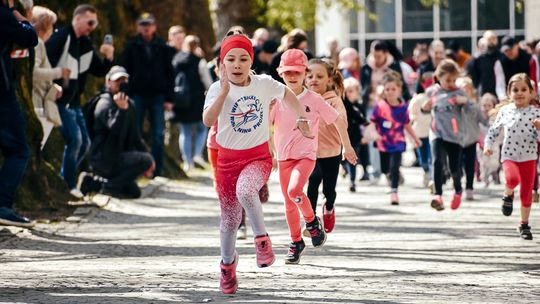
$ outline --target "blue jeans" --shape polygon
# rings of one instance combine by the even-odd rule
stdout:
[[[76,180],[79,166],[89,150],[91,142],[89,136],[84,116],[80,107],[74,108],[66,108],[60,105],[59,111],[62,122],[61,131],[65,141],[65,143],[61,173],[61,174],[71,190],[76,187]]]
[[[137,95],[131,96],[135,103],[137,120],[140,130],[140,134],[143,134],[143,125],[147,110],[149,112],[150,132],[152,142],[151,146],[152,154],[156,164],[156,168],[154,174],[156,176],[161,175],[161,171],[163,162],[164,148],[164,130],[165,126],[164,111],[164,103],[165,99],[164,96],[144,97]]]
[[[420,164],[424,171],[425,172],[429,172],[431,176],[432,170],[432,166],[431,153],[430,142],[428,137],[424,138],[420,138],[421,142],[422,142],[422,146],[416,149],[417,154]]]
[[[369,145],[369,156],[370,162],[372,169],[371,175],[375,178],[379,178],[381,174],[380,156],[379,151],[376,147],[375,145],[375,141],[370,141],[368,147]],[[367,116],[365,117],[371,117],[371,115],[373,111],[373,107],[369,107],[367,110]]]
[[[19,104],[14,96],[7,98],[2,97],[0,100],[0,146],[4,159],[4,163],[0,170],[0,207],[12,208],[13,203],[16,190],[23,176],[27,164],[30,157],[30,150],[28,146],[25,130],[25,121]]]
[[[193,156],[202,156],[204,147],[205,147],[208,130],[206,126],[200,120],[199,122],[189,123],[180,123],[180,127],[179,146],[185,163],[190,164],[188,165],[193,166]],[[193,148],[193,141],[196,144]]]

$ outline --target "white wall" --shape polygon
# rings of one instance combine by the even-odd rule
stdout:
[[[536,0],[525,0],[525,36],[526,40],[540,39],[540,1]]]
[[[345,47],[349,46],[349,27],[347,11],[334,4],[329,9],[319,0],[316,12],[316,17],[318,21],[315,28],[315,51],[317,55],[328,52],[327,43],[328,37],[332,36],[337,38],[340,47]]]

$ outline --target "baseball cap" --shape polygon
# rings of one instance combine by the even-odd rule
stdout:
[[[137,20],[137,24],[154,24],[155,22],[155,18],[153,14],[146,12],[145,12],[141,14]]]
[[[282,54],[280,64],[277,70],[279,74],[289,71],[293,71],[300,72],[306,71],[308,65],[308,61],[307,57],[303,51],[298,49],[289,49]]]
[[[506,36],[502,38],[501,42],[501,46],[500,51],[504,53],[506,51],[512,48],[517,42],[514,38],[509,36]]]
[[[272,40],[266,40],[262,46],[262,51],[266,52],[264,53],[268,53],[272,54],[276,52],[279,46],[279,45],[276,41]]]
[[[124,67],[116,65],[117,66],[113,66],[107,74],[106,77],[107,80],[115,81],[123,77],[129,77],[129,75]]]

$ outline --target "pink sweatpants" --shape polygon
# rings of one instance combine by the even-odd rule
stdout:
[[[506,160],[502,164],[506,180],[506,188],[514,189],[520,183],[520,198],[522,206],[526,208],[530,208],[532,204],[532,193],[536,172],[536,160],[534,160],[523,162],[517,162]]]
[[[280,183],[285,201],[286,217],[292,241],[295,242],[302,240],[299,208],[302,213],[305,222],[308,223],[313,221],[315,217],[310,201],[303,191],[304,186],[307,182],[311,173],[315,165],[315,160],[308,159],[280,161],[278,165],[279,169]]]

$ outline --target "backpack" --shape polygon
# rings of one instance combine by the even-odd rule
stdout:
[[[189,108],[190,104],[190,91],[189,84],[186,73],[183,71],[178,71],[175,78],[175,83],[173,97],[173,103],[175,109],[185,109]]]
[[[82,106],[82,111],[86,124],[88,134],[91,140],[95,139],[94,138],[94,131],[95,111],[98,101],[106,94],[110,94],[107,92],[102,91],[100,92],[94,96],[87,102]]]

